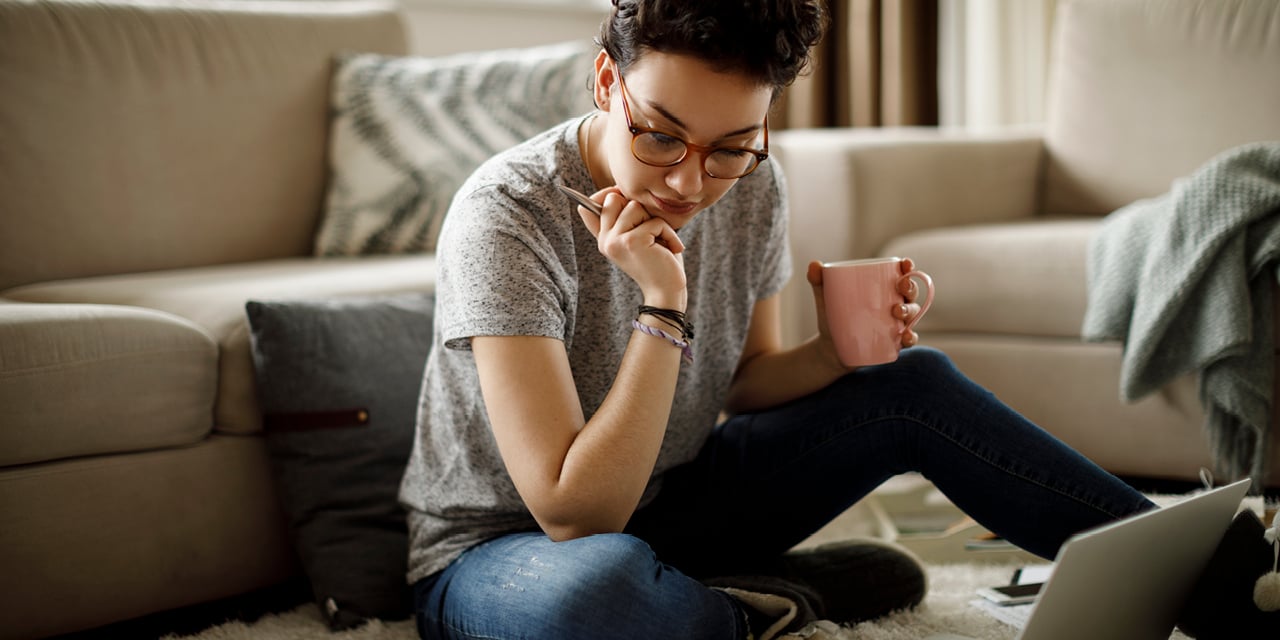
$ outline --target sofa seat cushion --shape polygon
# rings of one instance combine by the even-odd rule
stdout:
[[[202,616],[167,616],[163,624],[69,635],[59,635],[157,612],[213,601],[282,583],[298,573],[276,494],[272,489],[269,461],[263,437],[211,436],[194,446],[95,457],[0,469],[0,503],[5,524],[0,529],[0,638],[156,638],[182,621],[189,625]],[[206,609],[204,616],[231,608]]]
[[[1093,218],[1064,219],[1043,218],[1031,222],[940,228],[901,236],[886,246],[883,254],[910,257],[935,280],[936,293],[933,305],[917,327],[921,333],[950,333],[954,332],[1062,337],[1079,337],[1087,301],[1085,266],[1088,244],[1101,219]]]
[[[250,298],[278,300],[418,291],[434,292],[435,267],[433,254],[347,258],[296,258],[137,274],[69,280],[19,287],[0,294],[7,298],[31,302],[79,302],[136,306],[161,310],[193,321],[216,340],[220,355],[217,367],[217,395],[213,423],[218,431],[232,433],[255,433],[261,431],[261,419],[255,392],[245,304]]]
[[[0,404],[6,411],[0,431],[0,466],[21,465],[74,457],[157,449],[193,444],[207,437],[212,427],[212,412],[216,390],[217,347],[212,336],[190,321],[163,312],[133,307],[72,304],[0,304]]]

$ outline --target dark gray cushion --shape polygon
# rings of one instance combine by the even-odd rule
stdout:
[[[246,303],[258,392],[273,469],[293,540],[315,595],[332,629],[351,628],[369,618],[396,619],[409,616],[409,589],[406,584],[407,536],[404,514],[397,502],[398,487],[412,444],[422,372],[432,342],[433,296],[419,293],[363,298],[271,302],[253,301]]]

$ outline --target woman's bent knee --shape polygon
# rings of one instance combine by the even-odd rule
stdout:
[[[940,371],[944,370],[948,371],[956,369],[949,357],[942,351],[932,347],[924,346],[916,346],[901,351],[897,363],[901,366],[914,367],[912,368]]]
[[[723,596],[661,563],[646,542],[627,534],[600,534],[557,543],[538,535],[537,539],[510,542],[500,550],[485,544],[466,556],[457,571],[445,571],[449,583],[434,586],[446,602],[441,609],[445,612],[437,627],[442,629],[443,637],[470,637],[595,638],[605,629],[619,637],[716,637],[684,626],[695,624],[717,629],[717,637],[730,637],[722,631],[734,629],[735,611]]]

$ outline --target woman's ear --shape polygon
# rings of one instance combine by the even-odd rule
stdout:
[[[597,108],[602,111],[608,112],[611,107],[612,86],[617,82],[616,66],[603,48],[595,58],[594,67],[593,99]]]

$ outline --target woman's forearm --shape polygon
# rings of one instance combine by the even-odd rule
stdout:
[[[819,347],[818,336],[814,337],[793,349],[761,353],[742,364],[730,388],[726,404],[726,410],[735,413],[763,410],[789,402],[820,390],[850,371],[837,361],[830,351],[825,351]]]
[[[621,531],[637,507],[652,474],[670,416],[680,365],[680,349],[662,339],[636,331],[631,338],[610,391],[598,409],[574,439],[564,457],[552,498],[541,522],[548,535],[554,539],[568,539],[596,533]]]
[[[681,364],[681,348],[664,339],[636,330],[629,340],[609,391],[589,420],[584,416],[562,341],[537,337],[473,337],[472,345],[490,423],[508,473],[535,519],[551,538],[560,540],[622,530],[637,506],[653,472],[670,415]],[[658,323],[647,317],[640,321]]]

